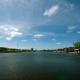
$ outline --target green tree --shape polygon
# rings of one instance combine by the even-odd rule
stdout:
[[[73,44],[75,48],[80,48],[80,41],[77,41]]]

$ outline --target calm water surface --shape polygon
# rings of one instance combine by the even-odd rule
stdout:
[[[79,55],[71,54],[66,54],[60,53],[62,54],[49,53],[36,52],[32,53],[1,53],[0,56],[0,80],[80,80],[80,57]]]

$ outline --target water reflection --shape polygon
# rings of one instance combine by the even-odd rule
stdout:
[[[6,53],[2,55],[1,53],[2,56],[0,60],[2,63],[1,65],[0,63],[0,71],[3,71],[1,72],[0,73],[0,79],[1,77],[4,78],[4,76],[6,80],[7,79],[11,78],[9,79],[17,77],[16,76],[16,72],[17,68],[16,70],[17,66],[16,63],[15,56],[13,56],[13,55],[9,53],[10,54]]]
[[[16,53],[12,54],[8,53],[9,54],[3,53],[5,54],[0,54],[0,80],[80,80],[80,59],[79,55],[75,55],[63,54],[59,54],[55,55],[57,54],[50,55],[42,53],[44,54],[37,54],[39,55],[35,54],[34,55],[32,54],[28,54],[24,53],[23,55],[23,53],[17,54]]]

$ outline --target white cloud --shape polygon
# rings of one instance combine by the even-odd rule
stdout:
[[[79,34],[80,34],[80,31],[76,32]]]
[[[37,39],[32,39],[33,41],[37,41]]]
[[[52,41],[56,41],[55,37],[54,39],[53,37]]]
[[[59,45],[63,44],[59,42],[55,44]]]
[[[45,36],[44,34],[36,34],[32,37],[37,38],[41,38]]]
[[[51,16],[58,12],[59,8],[59,5],[55,5],[53,6],[49,9],[45,11],[43,15],[46,16]]]
[[[0,39],[4,37],[2,36],[0,36]]]
[[[67,11],[73,10],[75,7],[75,5],[71,3],[66,3],[64,4],[65,6]]]
[[[56,36],[58,34],[51,32],[47,33],[45,33],[45,35],[50,36]]]
[[[76,26],[69,26],[68,29],[67,33],[68,32],[72,32],[78,27]]]
[[[37,33],[33,35],[33,36],[34,41],[35,39],[39,39],[46,38],[46,39],[50,37],[51,36],[52,37],[57,35],[54,33]],[[57,39],[51,39],[55,41]]]
[[[27,42],[27,40],[20,40],[23,42]]]
[[[7,40],[9,41],[13,39],[10,37],[6,37],[6,41]]]
[[[7,38],[5,39],[8,40],[12,40],[12,38],[19,36],[23,35],[21,34],[23,33],[19,32],[19,29],[12,25],[4,24],[6,25],[1,25],[0,28],[0,33]]]

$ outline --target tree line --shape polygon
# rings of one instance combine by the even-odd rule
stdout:
[[[25,52],[27,50],[23,49],[18,49],[12,48],[0,47],[0,52],[4,53],[5,51],[5,53],[10,52]]]
[[[0,51],[1,53],[7,53],[8,52],[9,53],[9,52],[30,52],[30,51],[35,51],[35,50],[32,48],[31,49],[15,49],[15,48],[6,48],[6,47],[0,47]],[[66,52],[74,52],[75,49],[78,49],[80,51],[80,41],[77,41],[73,43],[73,47],[63,48],[62,49],[59,48],[59,49],[57,49],[57,51],[65,51],[66,50]],[[48,52],[48,51],[55,51],[55,50],[49,50],[48,48],[47,50],[41,50],[41,51],[44,51],[44,52],[47,51]],[[36,51],[37,51],[37,50]]]

